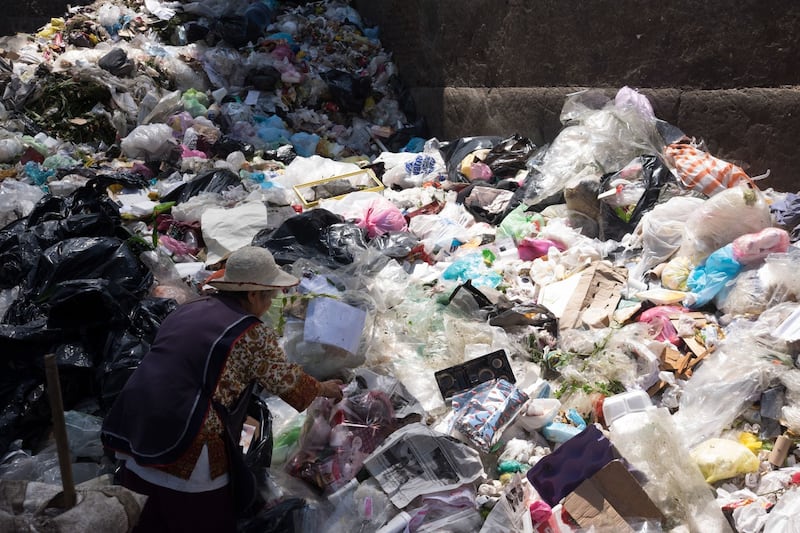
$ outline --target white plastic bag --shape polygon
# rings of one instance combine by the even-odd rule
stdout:
[[[747,187],[734,187],[718,193],[689,215],[686,220],[683,238],[677,255],[690,258],[695,265],[699,264],[712,253],[742,235],[755,233],[772,225],[769,207],[763,194]]]
[[[120,146],[123,154],[130,158],[137,159],[152,159],[156,160],[166,155],[177,143],[173,136],[173,131],[167,124],[150,124],[138,126],[127,136],[121,141]]]

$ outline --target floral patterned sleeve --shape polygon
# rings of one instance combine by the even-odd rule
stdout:
[[[260,382],[266,390],[280,397],[298,411],[305,410],[319,393],[319,382],[305,372],[300,365],[288,362],[273,330],[265,324],[259,323],[247,330],[234,344],[217,392],[239,388],[254,379]],[[228,379],[238,381],[237,385],[223,383]]]

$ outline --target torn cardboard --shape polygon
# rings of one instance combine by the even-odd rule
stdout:
[[[623,267],[613,267],[608,262],[598,261],[579,273],[574,274],[566,279],[543,287],[538,302],[552,311],[559,319],[559,329],[564,330],[585,326],[600,328],[610,326],[613,315],[621,299],[622,286],[627,281],[627,270]]]
[[[628,521],[663,521],[664,517],[636,480],[619,460],[613,460],[567,495],[564,501],[564,508],[581,527],[586,528],[594,527],[601,531],[634,532]]]

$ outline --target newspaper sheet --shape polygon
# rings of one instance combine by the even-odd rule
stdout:
[[[448,435],[435,431],[421,423],[415,423],[404,427],[390,435],[383,444],[372,453],[365,461],[365,467],[376,479],[396,507],[401,508],[406,506],[416,497],[425,494],[449,490],[477,480],[485,475],[478,451],[466,446]]]

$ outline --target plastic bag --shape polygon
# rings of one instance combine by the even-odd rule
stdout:
[[[736,277],[742,268],[741,264],[734,259],[733,245],[727,245],[712,253],[703,264],[694,268],[687,279],[686,283],[691,292],[686,299],[686,305],[692,308],[701,307],[712,300],[722,289],[725,285]]]
[[[572,94],[565,101],[561,114],[561,121],[565,126],[547,150],[541,162],[534,162],[534,168],[540,173],[535,188],[527,194],[525,202],[529,205],[535,205],[563,190],[569,179],[581,173],[587,166],[598,168],[602,174],[617,171],[645,150],[650,153],[656,142],[655,120],[642,114],[635,108],[624,104],[617,106],[598,90],[588,90]]]
[[[790,239],[788,234],[785,230],[773,227],[769,227],[757,233],[744,235],[737,238],[733,241],[733,258],[740,263],[744,265],[748,265],[759,262],[766,258],[770,253],[782,253],[787,251]]]
[[[343,400],[336,404],[327,399],[318,398],[310,405],[300,441],[300,450],[287,462],[287,468],[291,475],[298,477],[330,493],[341,488],[356,476],[364,461],[396,428],[392,404],[387,395],[379,391],[366,391],[360,388],[356,382],[351,382],[345,390]]]
[[[664,267],[661,273],[661,281],[664,287],[670,289],[680,291],[688,291],[687,281],[693,269],[693,266],[690,259],[685,257],[676,257],[668,262]]]
[[[601,178],[599,199],[600,203],[600,240],[619,240],[627,233],[631,233],[636,227],[644,213],[652,208],[656,203],[662,188],[671,180],[671,174],[657,156],[646,155],[637,157],[620,170],[611,174],[606,174]]]
[[[173,136],[173,131],[168,125],[161,123],[156,124],[149,124],[138,126],[125,137],[121,141],[120,146],[124,154],[129,158],[151,160],[159,160],[164,158],[172,149],[177,147],[178,143]]]
[[[380,198],[371,202],[358,223],[359,226],[367,230],[369,238],[371,239],[392,231],[401,231],[407,229],[407,223],[401,211],[393,204],[387,200]]]
[[[671,198],[667,202],[655,206],[649,211],[643,214],[637,228],[634,232],[634,247],[640,240],[642,248],[640,260],[630,272],[630,279],[639,281],[643,280],[647,271],[670,259],[679,248],[682,241],[685,222],[691,213],[702,205],[704,201],[698,198],[680,196]],[[684,290],[671,285],[671,289]]]
[[[699,264],[714,251],[730,243],[739,236],[760,231],[771,226],[770,210],[765,197],[759,191],[745,187],[734,187],[720,192],[709,199],[689,216],[685,224],[683,240],[677,255],[687,257],[695,264]]]
[[[545,218],[540,214],[533,211],[528,211],[528,205],[521,204],[516,207],[503,219],[498,228],[498,237],[503,236],[512,237],[516,242],[529,235],[538,233],[545,225]]]
[[[739,475],[757,471],[760,464],[759,460],[747,447],[740,443],[732,440],[716,438],[711,438],[699,444],[691,450],[690,455],[703,474],[707,483],[713,483],[717,481],[731,478]]]

